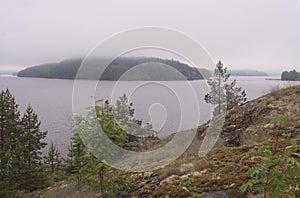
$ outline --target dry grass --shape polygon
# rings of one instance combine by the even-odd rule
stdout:
[[[83,198],[81,197],[88,198],[93,198],[96,194],[96,198],[101,196],[91,187],[86,186],[79,188],[74,184],[72,183],[60,183],[56,185],[45,190],[32,193],[26,195],[25,197],[28,198],[36,198],[40,197],[49,198],[56,198],[60,197],[67,198]]]

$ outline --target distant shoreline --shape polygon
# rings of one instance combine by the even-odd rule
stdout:
[[[281,81],[281,79],[277,78],[267,78],[264,80],[277,80]]]
[[[12,74],[4,74],[0,73],[0,77],[18,77],[16,75]]]

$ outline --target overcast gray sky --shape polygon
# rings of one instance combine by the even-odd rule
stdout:
[[[215,61],[220,59],[231,68],[246,68],[270,71],[278,71],[295,68],[300,70],[300,6],[298,0],[191,0],[187,1],[163,0],[121,0],[117,1],[85,0],[0,0],[0,69],[18,68],[42,63],[59,61],[66,58],[70,58],[84,55],[104,39],[114,34],[128,29],[146,26],[159,26],[174,29],[187,34],[203,46],[210,54]]]

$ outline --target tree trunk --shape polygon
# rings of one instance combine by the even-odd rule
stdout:
[[[103,179],[104,173],[104,168],[102,167],[99,172],[99,183],[102,197],[104,197],[105,192],[104,187],[104,177]]]

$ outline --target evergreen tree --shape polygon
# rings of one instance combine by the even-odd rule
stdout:
[[[144,130],[141,134],[145,135],[148,130],[153,127],[149,124],[144,127],[141,127],[141,121],[135,120],[133,117],[134,112],[133,105],[128,103],[128,99],[126,95],[122,95],[117,102],[115,106],[110,105],[108,101],[102,102],[102,100],[96,101],[103,103],[100,105],[95,105],[86,117],[80,116],[74,117],[74,125],[73,129],[74,137],[72,138],[72,142],[69,148],[69,152],[67,161],[68,167],[72,167],[72,172],[75,173],[78,186],[86,183],[95,184],[95,176],[98,176],[98,187],[100,187],[102,197],[109,196],[109,192],[114,184],[108,180],[105,180],[105,173],[107,172],[108,166],[102,159],[109,157],[115,152],[109,148],[105,147],[105,143],[100,141],[104,139],[104,134],[115,144],[123,148],[128,141],[128,135],[125,130],[136,124],[138,130]],[[98,155],[99,159],[92,155],[87,148],[97,148]],[[99,133],[97,125],[100,125],[104,133]],[[88,144],[84,146],[83,142]]]
[[[105,186],[104,175],[108,167],[109,166],[94,156],[90,154],[86,164],[81,168],[81,172],[86,174],[86,182],[96,186],[100,188],[101,193],[102,197],[105,197]],[[97,176],[98,178],[98,182],[99,183],[95,184],[93,176]]]
[[[120,98],[116,101],[116,105],[114,107],[114,114],[116,121],[117,119],[118,124],[122,129],[128,133],[128,142],[132,142],[138,139],[134,136],[139,134],[137,134],[137,133],[142,123],[141,121],[134,119],[134,112],[133,103],[129,103],[129,102],[127,97],[125,93],[123,96],[119,97]]]
[[[13,144],[17,142],[20,135],[20,131],[19,127],[20,121],[20,114],[18,110],[18,106],[16,103],[14,98],[7,88],[7,90],[5,91],[1,91],[0,96],[0,147],[1,151],[5,152],[11,149],[16,145]]]
[[[216,66],[214,73],[214,77],[212,79],[208,79],[208,83],[211,89],[211,91],[210,92],[206,94],[204,98],[206,102],[215,105],[217,105],[215,109],[214,110],[214,115],[217,115],[223,113],[227,110],[229,110],[235,106],[243,103],[247,100],[245,91],[240,88],[241,87],[236,87],[236,80],[232,81],[230,84],[226,84],[226,83],[230,76],[227,72],[227,67],[224,67],[222,62],[220,61],[219,61]]]
[[[132,102],[130,103],[126,94],[121,95],[123,96],[118,97],[120,98],[116,101],[115,107],[114,105],[114,110],[116,114],[116,118],[120,119],[129,120],[135,120],[133,116],[134,116],[135,110],[133,107],[133,103]]]
[[[29,105],[26,110],[22,118],[21,123],[21,128],[22,132],[19,140],[19,144],[22,151],[21,155],[23,166],[18,168],[23,172],[18,178],[19,186],[18,188],[31,190],[35,189],[43,183],[47,178],[43,171],[44,168],[43,163],[44,156],[42,154],[42,150],[48,145],[44,141],[48,131],[40,131],[40,123],[38,119],[37,115],[33,110],[31,106]]]
[[[129,103],[128,99],[125,93],[116,101],[116,104],[113,109],[114,114],[116,121],[117,119],[118,124],[122,129],[128,133],[128,142],[131,142],[136,141],[141,138],[145,141],[148,137],[157,137],[157,133],[152,129],[152,125],[148,123],[144,126],[142,126],[142,121],[134,118],[134,113],[135,111],[133,107],[133,103]]]
[[[27,108],[25,113],[22,119],[22,141],[24,149],[24,155],[27,165],[28,163],[29,168],[33,167],[37,167],[41,166],[43,157],[42,154],[42,150],[47,144],[43,140],[46,136],[48,131],[44,131],[44,132],[40,130],[40,124],[41,124],[38,120],[37,115],[33,110],[30,104]]]
[[[69,149],[68,159],[67,161],[69,167],[72,167],[72,172],[75,173],[78,186],[84,183],[90,182],[92,176],[96,174],[99,178],[99,184],[102,194],[104,194],[104,176],[107,166],[106,164],[89,153],[86,147],[88,145],[84,145],[82,139],[83,137],[90,146],[95,147],[102,151],[104,156],[107,148],[103,148],[103,146],[97,137],[101,134],[96,134],[93,127],[98,121],[106,136],[115,144],[119,146],[124,146],[127,141],[128,137],[127,133],[120,126],[115,118],[113,111],[114,111],[114,107],[110,105],[108,101],[105,101],[102,105],[98,105],[94,107],[96,112],[97,120],[91,111],[86,117],[78,116],[74,117],[74,125],[73,130],[74,136],[72,139],[72,143]]]
[[[0,182],[0,186],[9,186],[9,188],[13,188],[14,180],[19,168],[19,164],[21,159],[20,155],[21,151],[18,141],[20,137],[20,114],[18,108],[18,104],[16,104],[15,99],[7,88],[6,91],[1,91],[0,96],[0,176],[1,178]]]
[[[82,171],[82,169],[86,164],[88,159],[87,156],[87,150],[80,137],[78,133],[75,133],[72,139],[72,150],[69,151],[73,157],[73,165],[72,172],[75,173],[76,177],[76,182],[78,186],[79,187],[80,187],[85,176],[85,172]]]
[[[131,127],[126,125],[130,124],[128,123],[134,121],[133,115],[134,115],[133,103],[130,103],[130,105],[127,97],[126,94],[122,94],[124,95],[120,97],[119,98],[116,102],[116,104],[114,108],[114,113],[115,117],[120,125],[123,126],[128,126],[125,128],[127,128]]]
[[[65,159],[64,160],[67,166],[67,171],[68,173],[72,173],[72,172],[74,168],[74,162],[73,147],[73,142],[71,142],[68,148],[67,158]]]
[[[48,132],[41,132],[39,128],[40,127],[40,123],[37,118],[37,114],[33,112],[32,108],[29,105],[22,119],[20,119],[20,114],[14,98],[8,89],[5,91],[1,91],[0,96],[0,174],[1,178],[0,183],[0,195],[7,196],[2,194],[6,190],[13,191],[17,189],[24,189],[31,190],[43,186],[46,178],[42,171],[42,155],[41,150],[47,145],[43,140]]]
[[[57,147],[52,143],[51,143],[48,153],[48,154],[46,158],[45,163],[48,167],[50,169],[51,173],[54,173],[61,165],[61,158],[60,153]]]
[[[242,90],[242,88],[236,86],[236,80],[234,80],[229,84],[225,84],[226,95],[227,101],[227,109],[229,110],[238,105],[243,103],[247,101],[246,94],[245,90]]]
[[[113,142],[119,146],[124,146],[124,145],[128,139],[128,135],[126,132],[117,121],[115,118],[113,111],[113,108],[109,103],[107,99],[102,106],[96,106],[95,108],[99,123],[102,128],[104,132]]]

